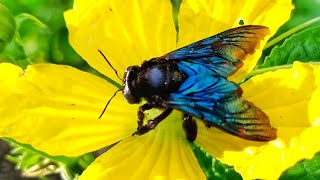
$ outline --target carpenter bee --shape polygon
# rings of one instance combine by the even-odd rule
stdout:
[[[187,140],[194,141],[197,135],[197,124],[193,117],[201,119],[207,127],[213,126],[246,139],[261,141],[268,141],[276,138],[276,129],[272,127],[266,114],[252,103],[246,100],[242,96],[242,89],[235,83],[228,80],[227,78],[238,70],[243,64],[243,62],[248,54],[253,54],[260,41],[270,32],[267,27],[255,25],[247,25],[228,30],[178,49],[163,56],[154,58],[144,62],[139,66],[131,66],[126,69],[123,82],[123,93],[127,102],[131,104],[140,103],[143,97],[147,102],[138,109],[138,126],[136,131],[132,135],[141,135],[146,133],[153,129],[173,111],[173,109],[183,112],[182,125],[185,131]],[[144,124],[145,115],[144,112],[153,108],[158,108],[164,110],[160,115]],[[107,61],[112,68],[111,64]]]

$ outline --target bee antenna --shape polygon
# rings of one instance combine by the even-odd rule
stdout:
[[[116,95],[118,92],[122,90],[123,89],[118,89],[120,90],[117,90],[109,100],[103,110],[101,114],[98,119],[100,119],[104,113],[106,109],[111,101]]]
[[[117,70],[113,67],[106,57],[102,52],[103,51],[99,50],[98,51],[103,57],[109,65],[114,71],[117,77],[123,82],[125,81],[123,79],[119,77]]]

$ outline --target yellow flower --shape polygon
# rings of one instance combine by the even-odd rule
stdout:
[[[4,63],[0,65],[0,84],[1,100],[0,113],[1,117],[0,136],[13,138],[20,142],[31,144],[36,148],[52,155],[76,156],[102,148],[120,141],[115,146],[95,160],[81,175],[81,179],[194,179],[206,179],[185,137],[181,124],[181,112],[174,112],[152,131],[142,136],[130,136],[136,129],[137,109],[140,105],[128,105],[120,94],[114,98],[101,119],[98,118],[106,103],[118,88],[101,78],[68,66],[48,64],[31,65],[25,70],[13,65]],[[139,65],[144,60],[163,55],[177,48],[236,26],[241,19],[246,24],[257,24],[269,27],[272,35],[289,18],[292,7],[290,0],[242,1],[225,0],[221,1],[198,1],[186,0],[182,3],[179,18],[179,40],[176,46],[176,33],[173,21],[170,1],[131,0],[115,1],[103,0],[95,1],[76,0],[73,9],[65,13],[65,17],[70,33],[70,42],[78,53],[93,67],[113,80],[118,81],[113,71],[96,50],[101,50],[121,75],[129,65]],[[222,132],[216,128],[206,129],[202,123],[198,123],[198,136],[195,142],[203,147],[215,157],[236,168],[245,179],[277,179],[281,172],[303,158],[309,158],[320,149],[320,144],[316,137],[320,135],[318,124],[320,115],[316,109],[319,104],[320,85],[320,67],[296,63],[291,69],[286,69],[255,76],[242,85],[244,92],[243,96],[266,112],[270,119],[272,125],[278,129],[276,140],[269,142],[258,142],[250,141]],[[255,54],[247,58],[244,67],[229,79],[239,81],[254,67],[261,53],[261,47]],[[267,37],[261,46],[266,43]]]

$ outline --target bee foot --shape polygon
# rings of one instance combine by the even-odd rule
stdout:
[[[213,126],[209,123],[204,123],[205,127],[208,129],[209,129]]]
[[[144,126],[139,126],[136,131],[132,134],[132,136],[137,135],[142,135],[148,132],[149,131],[151,130],[147,127],[147,125]]]

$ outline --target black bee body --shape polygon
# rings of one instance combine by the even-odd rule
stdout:
[[[140,135],[144,134],[153,129],[164,119],[172,112],[173,108],[168,107],[165,102],[169,99],[168,95],[177,91],[181,85],[185,80],[187,76],[184,72],[180,71],[177,64],[173,61],[167,61],[164,59],[159,58],[155,58],[148,61],[144,61],[141,66],[131,66],[127,68],[124,76],[125,80],[124,85],[124,96],[128,103],[132,104],[139,103],[143,97],[147,102],[147,103],[141,106],[138,111],[138,126],[137,130],[134,134]],[[183,126],[185,130],[187,139],[191,141],[195,140],[197,133],[197,127],[195,122],[190,115],[184,114],[183,122]],[[144,115],[144,111],[154,108],[164,109],[163,113],[156,118],[152,120],[148,121],[147,125],[143,125]]]
[[[130,104],[139,103],[143,97],[151,106],[158,108],[165,108],[161,100],[167,100],[169,94],[177,91],[181,84],[188,77],[178,69],[178,65],[172,61],[167,61],[159,59],[152,59],[142,63],[141,67],[136,66],[132,66],[128,67],[125,73],[124,94],[125,97]]]
[[[183,112],[182,125],[186,133],[186,138],[190,141],[195,141],[197,134],[197,125],[193,117],[196,117],[204,121],[206,127],[214,126],[231,133],[247,139],[261,141],[268,141],[276,138],[276,129],[272,127],[266,114],[252,103],[246,100],[242,96],[242,89],[235,83],[228,80],[228,77],[236,72],[242,65],[248,54],[253,54],[260,42],[269,32],[268,28],[263,26],[248,25],[228,30],[218,34],[173,51],[163,56],[154,58],[148,61],[144,61],[141,66],[131,66],[127,68],[124,77],[123,91],[125,99],[131,104],[140,103],[143,97],[147,102],[138,109],[138,126],[137,130],[133,135],[142,135],[153,129],[175,109]],[[158,108],[164,110],[160,115],[144,124],[143,121],[145,116],[143,112],[153,108]]]

